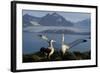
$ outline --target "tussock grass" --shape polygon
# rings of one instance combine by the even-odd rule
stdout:
[[[50,58],[51,59],[47,59],[46,55],[40,52],[33,53],[29,54],[23,54],[23,63],[32,62],[40,62],[53,61],[61,61],[74,60],[82,60],[91,59],[91,52],[90,51],[82,52],[77,51],[71,52],[70,51],[65,53],[65,55],[62,55],[60,52],[56,51],[54,53]]]

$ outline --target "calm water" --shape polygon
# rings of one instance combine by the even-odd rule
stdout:
[[[45,34],[43,33],[37,33],[27,32],[23,32],[23,52],[24,54],[29,53],[31,53],[39,51],[41,47],[48,47],[48,46],[47,42],[42,39],[39,37],[37,36],[40,34]],[[70,49],[70,51],[81,51],[82,52],[87,51],[91,49],[90,44],[90,39],[86,39],[88,40],[88,42],[82,43],[77,45]],[[56,43],[54,43],[54,46],[56,50],[59,50],[61,46],[61,41],[62,35],[60,34],[56,34],[48,33],[50,34],[45,33],[46,36],[47,34],[48,38],[56,40]],[[85,39],[90,36],[88,35],[73,35],[65,34],[65,43],[69,44],[70,43],[78,39],[83,39],[83,38]]]

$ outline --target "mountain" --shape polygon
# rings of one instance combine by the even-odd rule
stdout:
[[[23,15],[23,21],[24,27],[37,25],[46,26],[73,26],[73,23],[72,22],[67,20],[62,16],[56,13],[51,13],[53,14],[46,14],[46,15],[42,17],[38,17],[32,16],[28,14]]]
[[[42,18],[39,23],[40,24],[46,26],[73,26],[73,23],[67,20],[62,16],[56,13],[51,13],[53,14],[48,14],[43,17]]]
[[[30,14],[26,14],[24,15],[23,16],[23,23],[24,25],[22,26],[26,27],[29,26],[33,26],[33,23],[38,23],[41,18],[29,15]]]
[[[90,27],[91,23],[91,19],[88,18],[88,19],[83,20],[76,23],[76,26],[85,27]]]

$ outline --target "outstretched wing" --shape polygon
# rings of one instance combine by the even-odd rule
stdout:
[[[87,42],[87,40],[83,39],[78,39],[69,44],[70,45],[70,49],[71,48],[81,43]]]
[[[49,42],[49,40],[47,36],[43,35],[38,35],[40,38],[48,42]]]

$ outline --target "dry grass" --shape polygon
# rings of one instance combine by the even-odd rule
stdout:
[[[40,62],[53,61],[63,61],[67,60],[65,61],[70,60],[82,60],[91,59],[91,52],[90,51],[84,52],[75,51],[73,52],[66,52],[66,54],[65,55],[61,55],[61,53],[56,51],[55,53],[54,51],[54,53],[51,57],[50,59],[47,59],[46,55],[42,54],[44,53],[38,52],[31,54],[24,54],[23,57],[23,61],[24,63],[29,62]]]

